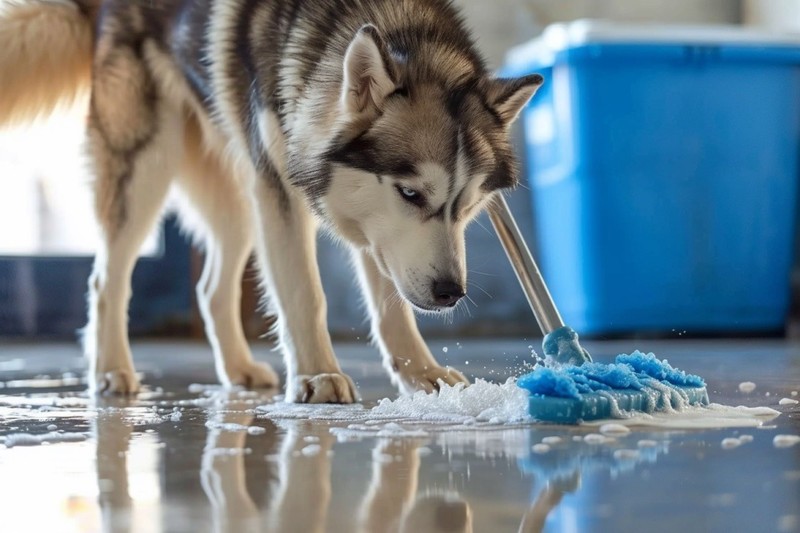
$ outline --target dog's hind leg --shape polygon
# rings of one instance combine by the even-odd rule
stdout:
[[[88,309],[88,323],[84,331],[84,350],[89,362],[89,390],[99,393],[132,394],[139,388],[128,341],[127,308],[131,293],[130,281],[133,269],[142,244],[158,218],[172,178],[180,161],[183,116],[160,99],[154,81],[138,55],[133,50],[106,47],[96,62],[88,132],[90,152],[94,174],[95,211],[101,231],[101,243],[97,251],[89,284]]]
[[[418,390],[431,391],[437,389],[439,380],[451,386],[460,382],[467,383],[466,378],[457,370],[439,365],[434,358],[419,332],[413,312],[409,304],[398,294],[394,282],[381,274],[373,258],[364,250],[353,250],[354,261],[370,315],[372,336],[382,355],[384,364],[393,381],[403,392],[412,393]]]
[[[279,378],[270,366],[253,360],[242,326],[240,305],[242,276],[253,248],[252,206],[242,193],[241,186],[219,158],[202,149],[197,124],[193,123],[187,128],[185,161],[178,179],[179,190],[189,201],[181,206],[184,222],[205,241],[205,262],[202,275],[197,287],[198,304],[204,321],[206,333],[213,350],[218,377],[223,384],[251,387],[273,387],[279,385]]]

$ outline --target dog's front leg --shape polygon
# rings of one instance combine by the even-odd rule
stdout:
[[[316,403],[351,403],[359,399],[353,380],[343,373],[335,357],[327,326],[327,307],[316,258],[316,224],[303,200],[277,182],[262,178],[256,181],[254,194],[257,214],[257,249],[259,261],[270,304],[278,313],[277,328],[287,370],[286,399],[291,402]]]
[[[420,390],[430,392],[438,388],[439,379],[450,386],[460,382],[468,383],[467,379],[457,370],[439,365],[426,345],[417,327],[416,321],[411,307],[397,292],[394,282],[381,274],[373,258],[365,250],[353,250],[354,261],[358,269],[359,277],[370,314],[372,336],[381,351],[384,363],[393,381],[403,392],[410,393]]]

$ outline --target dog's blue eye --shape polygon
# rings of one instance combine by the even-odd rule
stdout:
[[[403,199],[417,206],[423,206],[425,203],[425,199],[422,194],[415,190],[408,187],[402,186],[397,186],[397,189]]]
[[[418,192],[406,187],[402,187],[401,189],[401,193],[402,193],[404,197],[411,199],[416,197],[420,195],[419,194]]]

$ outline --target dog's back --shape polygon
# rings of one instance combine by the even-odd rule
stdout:
[[[253,360],[242,331],[238,303],[242,271],[254,248],[275,312],[287,369],[287,399],[305,402],[351,402],[358,398],[354,383],[339,367],[325,322],[326,306],[316,260],[315,231],[320,223],[352,247],[385,366],[404,390],[434,390],[442,379],[448,385],[467,381],[463,375],[436,362],[417,330],[411,306],[428,312],[452,309],[466,295],[465,227],[501,188],[515,185],[517,167],[508,135],[509,125],[542,82],[541,76],[497,80],[487,70],[463,22],[449,0],[0,0],[0,126],[41,116],[91,90],[87,128],[95,212],[102,236],[89,285],[89,320],[84,332],[84,350],[90,362],[90,384],[95,391],[128,394],[139,388],[127,337],[127,310],[131,276],[141,242],[158,218],[170,190],[178,190],[192,207],[191,227],[206,249],[206,265],[198,287],[198,299],[222,383],[252,386],[276,386],[277,373]]]

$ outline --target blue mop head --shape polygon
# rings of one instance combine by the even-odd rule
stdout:
[[[577,365],[592,361],[590,354],[584,348],[580,346],[578,334],[571,327],[564,326],[551,332],[544,337],[543,344],[543,349],[545,356],[560,364]]]
[[[652,353],[646,354],[636,351],[631,354],[618,355],[614,363],[606,364],[587,362],[579,366],[566,366],[559,368],[540,367],[518,379],[517,384],[530,393],[529,412],[534,418],[543,421],[573,424],[588,420],[624,417],[623,411],[639,411],[647,413],[677,409],[690,404],[708,404],[708,398],[705,382],[698,376],[689,374],[674,368],[666,361],[658,360]]]

